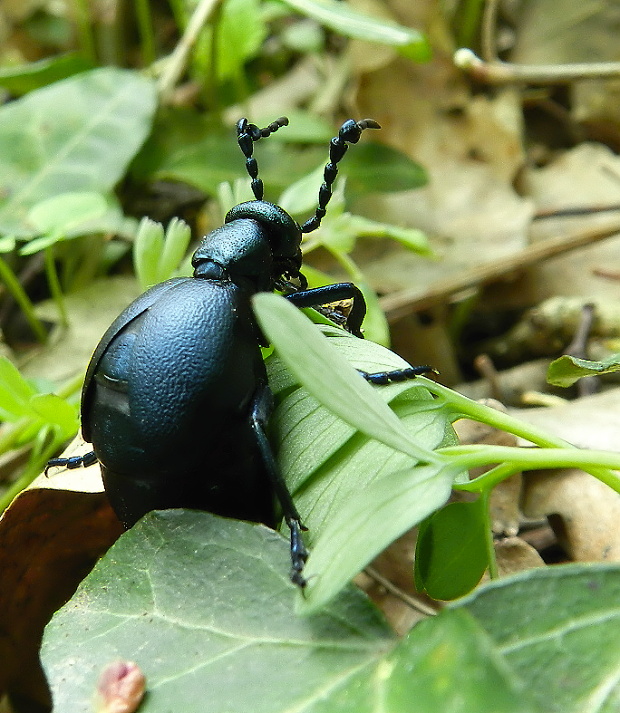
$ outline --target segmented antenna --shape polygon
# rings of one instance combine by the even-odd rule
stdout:
[[[326,213],[326,207],[332,196],[332,187],[338,173],[337,163],[343,158],[348,148],[347,143],[354,144],[359,141],[362,131],[366,129],[377,129],[381,128],[378,122],[369,118],[356,122],[349,118],[341,127],[337,136],[331,139],[329,153],[329,162],[325,165],[324,176],[324,181],[319,189],[318,206],[313,217],[306,221],[301,227],[302,233],[308,233],[317,229]]]
[[[251,185],[256,200],[263,200],[264,189],[262,180],[258,178],[258,165],[256,160],[253,156],[253,144],[261,138],[265,138],[276,131],[280,128],[289,124],[288,117],[280,117],[266,127],[262,129],[255,125],[248,122],[246,118],[240,119],[237,124],[238,145],[246,158],[246,168],[248,173],[252,180]]]

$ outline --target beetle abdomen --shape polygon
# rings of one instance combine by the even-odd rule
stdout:
[[[149,509],[187,506],[248,519],[272,521],[271,491],[250,425],[249,413],[256,390],[267,382],[248,299],[234,284],[192,279],[181,281],[118,331],[102,354],[93,375],[88,419],[94,451],[104,467],[104,477],[110,501],[121,519],[129,525]]]

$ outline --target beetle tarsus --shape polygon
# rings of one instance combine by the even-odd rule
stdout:
[[[397,369],[389,371],[369,373],[362,370],[358,370],[361,375],[369,382],[376,385],[386,385],[390,383],[401,382],[412,379],[416,377],[430,373],[438,374],[438,371],[432,367],[425,365],[420,366],[412,366],[401,369]]]
[[[81,467],[87,467],[97,462],[97,457],[93,451],[83,454],[84,455],[62,458],[56,458],[48,461],[45,468],[44,473],[47,477],[49,470],[53,467],[63,467],[70,470]]]

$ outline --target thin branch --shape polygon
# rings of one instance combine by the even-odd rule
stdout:
[[[485,61],[479,57],[472,51],[466,48],[460,48],[455,53],[453,59],[456,66],[466,72],[474,79],[480,82],[490,84],[500,84],[519,83],[547,85],[552,84],[564,84],[583,79],[601,79],[616,78],[620,76],[620,62],[605,62],[544,65],[525,65],[508,63],[496,60]]]
[[[368,566],[363,570],[366,574],[383,587],[391,594],[395,596],[411,608],[418,611],[423,614],[429,616],[433,616],[438,613],[436,609],[418,599],[411,596],[395,585],[381,574],[373,567]]]
[[[620,232],[620,224],[606,229],[591,229],[575,235],[545,240],[528,246],[519,252],[500,260],[473,267],[466,271],[439,281],[425,290],[410,288],[380,298],[380,304],[388,319],[392,323],[402,318],[447,300],[452,295],[467,289],[492,282],[513,271],[529,266],[570,251],[616,235]]]
[[[173,51],[165,61],[165,67],[159,80],[158,88],[160,96],[164,99],[170,96],[174,87],[185,70],[190,52],[203,28],[221,0],[200,0],[189,21],[183,35]]]
[[[497,60],[497,52],[495,40],[495,35],[497,11],[498,4],[497,0],[487,0],[483,11],[481,27],[481,48],[483,59],[487,62],[492,62]]]

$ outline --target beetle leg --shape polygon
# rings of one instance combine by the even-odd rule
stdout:
[[[378,385],[386,385],[395,382],[400,382],[414,378],[417,376],[432,373],[438,374],[438,371],[432,367],[426,366],[412,366],[405,368],[381,372],[369,373],[362,370],[357,371],[369,382]]]
[[[80,467],[87,467],[97,462],[97,457],[93,451],[92,451],[80,456],[76,456],[65,458],[56,458],[48,461],[45,467],[44,473],[47,475],[50,468],[58,466],[67,468],[68,469],[74,469]]]
[[[352,299],[353,303],[346,322],[347,329],[356,336],[362,338],[361,325],[366,313],[366,304],[362,293],[358,287],[352,283],[344,282],[305,290],[285,295],[285,298],[298,307],[314,307],[345,299]]]
[[[265,468],[271,481],[282,510],[284,518],[290,531],[291,572],[290,577],[292,582],[303,588],[307,584],[302,574],[303,568],[308,556],[301,533],[306,529],[294,504],[290,493],[283,479],[275,459],[266,434],[266,430],[269,416],[272,410],[272,394],[265,385],[257,392],[252,405],[250,420]]]

